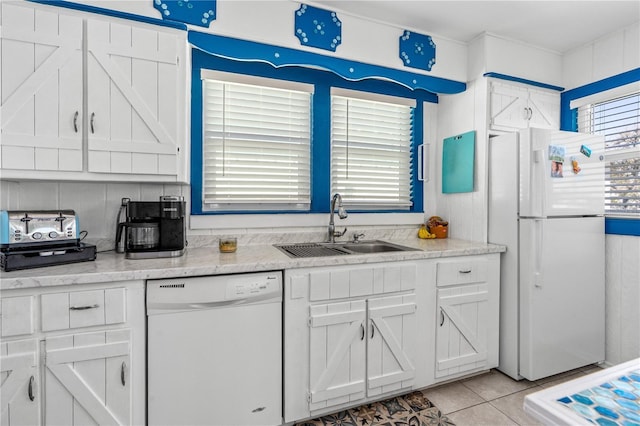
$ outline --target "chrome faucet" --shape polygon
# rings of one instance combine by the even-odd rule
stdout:
[[[335,231],[334,214],[336,206],[336,201],[338,204],[338,215],[340,219],[345,219],[348,215],[346,211],[343,206],[342,199],[341,195],[337,192],[333,197],[331,201],[330,208],[330,219],[328,229],[327,242],[335,243],[335,238],[343,236],[347,230],[346,226],[342,232]]]

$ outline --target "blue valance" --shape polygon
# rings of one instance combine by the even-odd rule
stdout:
[[[316,68],[332,72],[350,81],[356,81],[368,79],[376,79],[394,82],[413,90],[424,90],[432,93],[443,94],[452,94],[464,92],[466,88],[466,83],[374,65],[288,48],[193,31],[188,31],[188,40],[195,47],[212,55],[235,60],[265,62],[275,67],[298,66]]]

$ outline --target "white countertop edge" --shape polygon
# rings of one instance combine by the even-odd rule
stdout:
[[[217,247],[188,248],[184,256],[173,258],[135,260],[125,259],[124,255],[111,252],[98,253],[96,261],[91,261],[0,273],[0,290],[81,284],[85,284],[181,277],[190,276],[215,275],[315,267],[362,264],[459,256],[478,255],[504,252],[506,247],[499,245],[452,239],[420,240],[416,238],[409,240],[387,240],[391,242],[419,249],[415,251],[293,259],[271,245],[254,245],[240,246],[236,253],[226,254],[220,253]]]

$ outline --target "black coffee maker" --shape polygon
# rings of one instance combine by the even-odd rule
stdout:
[[[184,254],[186,243],[185,203],[183,196],[160,196],[159,201],[132,201],[128,198],[123,198],[117,220],[116,243],[116,252],[125,253],[125,258],[136,259],[143,259],[167,257],[177,257]],[[126,222],[122,219],[126,213]]]

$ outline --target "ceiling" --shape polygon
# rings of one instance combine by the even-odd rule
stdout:
[[[561,53],[565,52],[632,24],[640,20],[640,0],[617,0],[529,1],[513,1],[400,0],[312,0],[304,3],[318,7],[387,23],[391,25],[429,35],[436,35],[467,43],[483,32],[488,32],[520,41]]]

